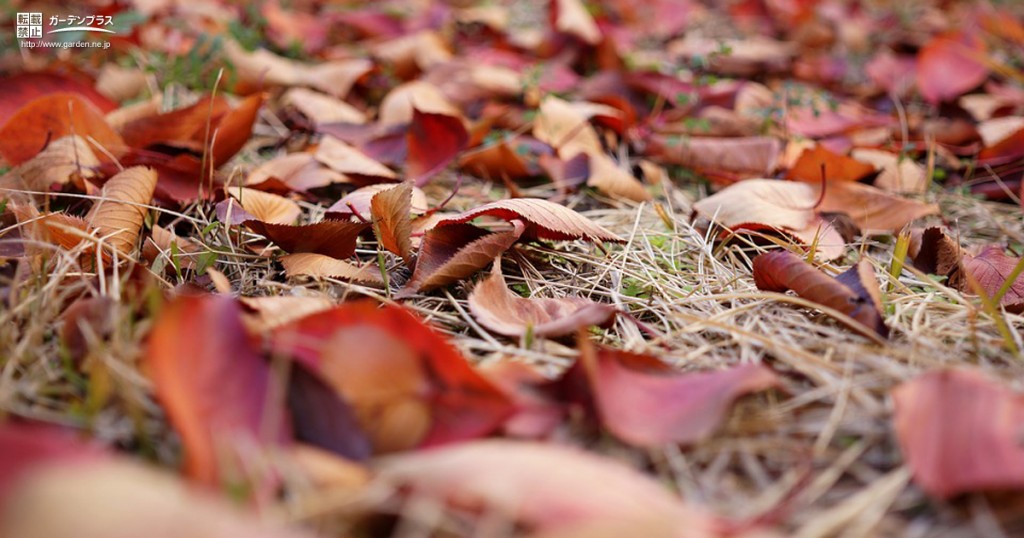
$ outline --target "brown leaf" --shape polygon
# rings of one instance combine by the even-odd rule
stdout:
[[[412,231],[410,214],[412,206],[413,187],[410,182],[405,182],[393,188],[381,191],[374,195],[370,203],[375,235],[382,246],[391,252],[402,257],[407,263],[411,262],[411,253],[412,249],[411,236]]]
[[[826,186],[826,191],[818,210],[822,212],[846,213],[860,229],[866,232],[882,231],[887,233],[899,230],[912,221],[925,216],[939,213],[938,205],[915,201],[886,193],[874,187],[853,182],[829,182]],[[815,196],[820,192],[820,186],[815,186]]]
[[[230,108],[226,100],[222,98],[204,97],[192,105],[154,115],[140,117],[126,123],[120,130],[126,144],[132,147],[144,149],[157,144],[167,144],[182,145],[198,151],[202,150],[201,142],[208,127],[212,129],[220,119]]]
[[[919,91],[926,100],[934,104],[956,98],[982,83],[988,76],[988,68],[984,62],[987,52],[983,41],[975,36],[960,32],[955,32],[936,36],[919,51],[916,78]]]
[[[144,167],[132,167],[120,172],[105,183],[101,193],[101,199],[96,201],[86,218],[92,229],[97,230],[100,237],[118,251],[124,254],[130,254],[134,251],[138,237],[148,210],[142,206],[151,202],[157,181],[157,174],[153,169]]]
[[[263,93],[258,93],[247,97],[240,102],[238,106],[225,113],[216,126],[211,127],[209,138],[204,142],[203,147],[209,147],[214,167],[218,167],[225,163],[239,151],[249,140],[252,133],[252,129],[264,100]]]
[[[513,221],[514,230],[492,233],[468,224],[448,224],[436,226],[425,233],[414,271],[404,288],[395,295],[396,298],[406,298],[418,292],[428,291],[467,278],[486,266],[496,257],[501,255],[521,237],[524,228],[520,221]]]
[[[295,108],[316,126],[321,124],[334,123],[364,124],[367,120],[364,113],[338,98],[311,90],[296,87],[288,90],[281,96],[281,103]]]
[[[548,298],[523,298],[509,290],[501,271],[501,263],[499,258],[494,261],[491,276],[477,284],[468,298],[469,309],[481,325],[499,334],[514,337],[520,337],[528,333],[541,337],[555,337],[571,334],[582,328],[594,325],[603,325],[614,317],[617,309],[611,305],[597,303],[589,299],[578,297]]]
[[[568,240],[582,239],[594,242],[625,242],[623,239],[569,208],[546,200],[533,198],[518,198],[492,202],[464,212],[441,222],[439,227],[457,223],[465,223],[481,216],[489,216],[508,221],[522,220],[526,225],[523,237],[531,239]]]
[[[305,276],[321,279],[330,278],[337,278],[379,285],[384,283],[379,268],[374,264],[359,266],[330,256],[314,253],[301,252],[282,256],[279,260],[282,264],[288,277]]]
[[[328,61],[315,64],[305,64],[273,54],[265,49],[258,49],[252,52],[246,51],[233,40],[229,39],[224,42],[223,50],[234,67],[240,83],[253,88],[260,88],[265,85],[289,87],[296,86],[307,86],[337,97],[345,97],[360,78],[372,69],[372,62],[366,59],[351,59]]]
[[[369,301],[357,301],[305,317],[275,330],[271,337],[271,348],[277,356],[293,357],[335,390],[353,408],[361,426],[370,436],[376,451],[393,451],[471,439],[494,431],[513,410],[505,395],[473,370],[456,348],[404,308],[393,306],[380,307]]]
[[[630,200],[638,202],[651,200],[651,196],[629,170],[625,169],[605,154],[597,154],[589,156],[589,163],[590,173],[587,181],[587,185],[595,188],[602,193],[611,197]]]
[[[466,509],[469,513],[498,515],[537,532],[591,528],[598,522],[604,525],[633,524],[632,529],[647,527],[643,523],[657,522],[665,525],[669,531],[649,536],[656,538],[678,537],[703,538],[717,535],[713,520],[686,505],[655,481],[618,461],[575,448],[542,443],[501,440],[486,440],[463,443],[455,446],[394,456],[380,460],[376,465],[378,479],[420,497]]]
[[[1024,423],[1024,397],[1010,390],[997,381],[974,370],[959,368],[929,372],[902,384],[892,391],[894,406],[894,427],[904,457],[913,473],[914,481],[928,494],[941,499],[946,499],[968,491],[1019,490],[1024,488],[1024,449],[1019,440],[1019,425]]]
[[[288,225],[294,223],[301,214],[301,209],[296,202],[282,196],[244,187],[232,187],[226,189],[227,193],[240,204],[244,211],[258,220],[268,224],[279,224]]]
[[[248,219],[244,225],[275,243],[283,250],[290,253],[315,253],[339,259],[349,258],[354,255],[358,236],[369,228],[370,224],[331,220],[326,220],[313,224],[295,226],[267,223]]]
[[[858,322],[862,326],[850,325],[853,329],[872,338],[876,335],[887,338],[889,330],[884,321],[880,289],[872,266],[865,259],[833,279],[806,262],[800,257],[788,251],[774,251],[757,256],[753,263],[753,276],[758,289],[776,292],[794,291],[798,296],[841,312]]]
[[[588,121],[597,111],[618,114],[618,110],[588,102],[571,103],[550,95],[542,101],[533,126],[533,135],[539,140],[555,148],[562,159],[570,159],[581,152],[588,155],[603,154],[604,152],[596,131]]]
[[[781,386],[778,377],[764,365],[745,365],[715,372],[683,374],[665,371],[666,366],[653,357],[604,348],[595,350],[588,341],[581,344],[580,365],[588,381],[594,404],[602,425],[617,437],[628,443],[639,446],[657,446],[671,443],[694,444],[710,437],[725,419],[734,401],[745,394]]]
[[[365,218],[371,215],[371,201],[378,193],[395,188],[395,183],[382,183],[359,188],[346,195],[330,206],[326,211],[330,213],[336,213],[346,215],[357,213]],[[429,209],[425,193],[417,187],[412,187],[410,211],[415,214],[425,214]]]
[[[804,151],[787,173],[787,178],[804,182],[821,183],[823,168],[826,179],[830,181],[858,181],[874,172],[874,166],[849,157],[832,152],[819,143],[812,148]]]
[[[713,173],[723,173],[736,174],[739,178],[764,177],[774,172],[780,157],[782,145],[778,139],[767,137],[719,138],[690,136],[685,138],[659,135],[652,135],[651,140],[654,153],[671,163]]]
[[[179,237],[171,230],[162,227],[158,225],[153,225],[151,236],[144,242],[142,252],[144,257],[152,263],[161,255],[166,255],[169,260],[171,256],[172,246],[178,251],[177,262],[180,267],[186,269],[194,269],[198,266],[194,256],[204,251],[203,247],[185,238]],[[173,269],[173,264],[169,262],[168,267]]]
[[[96,177],[95,169],[101,164],[90,145],[81,137],[73,135],[55,140],[35,156],[12,169],[10,175],[17,181],[19,189],[47,192],[54,185],[62,185],[74,181]]]
[[[229,477],[230,469],[224,466],[224,457],[243,447],[237,443],[263,439],[283,442],[289,435],[286,425],[278,422],[282,415],[274,410],[270,395],[270,367],[254,348],[241,320],[241,310],[235,300],[222,296],[181,296],[164,306],[152,329],[144,361],[155,387],[156,394],[181,438],[185,449],[185,473],[194,480],[213,486],[221,484]]]
[[[79,95],[71,93],[54,93],[33,100],[22,107],[4,124],[0,128],[0,155],[11,165],[18,165],[30,159],[43,150],[48,142],[70,135],[76,135],[92,141],[109,152],[120,152],[125,145],[120,135],[107,124],[101,112],[90,102]]]
[[[406,165],[406,175],[414,180],[417,186],[421,186],[447,166],[467,145],[469,138],[467,130],[459,117],[440,114],[426,113],[414,108],[412,121],[406,136],[406,140],[408,151]]]

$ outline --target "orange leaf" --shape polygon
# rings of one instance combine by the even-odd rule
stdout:
[[[332,278],[337,278],[373,284],[382,285],[383,280],[379,270],[374,263],[363,266],[358,266],[343,260],[321,254],[304,252],[281,256],[279,260],[284,267],[286,275],[290,277],[299,276],[306,276],[319,279]]]
[[[501,263],[499,258],[494,261],[491,276],[477,284],[468,298],[469,309],[481,325],[495,332],[506,336],[519,337],[529,332],[537,336],[557,337],[574,333],[581,328],[596,325],[603,325],[614,317],[617,308],[611,305],[597,303],[591,300],[579,297],[547,298],[522,298],[508,289],[501,270]]]
[[[481,216],[489,216],[508,221],[521,220],[527,225],[523,236],[532,239],[567,240],[583,239],[594,242],[625,242],[623,239],[573,210],[561,205],[546,200],[533,198],[518,198],[497,201],[482,205],[440,222],[438,226],[467,222]]]
[[[411,234],[412,230],[410,214],[412,205],[413,187],[411,183],[405,182],[395,187],[381,191],[374,195],[370,203],[373,220],[374,231],[378,240],[384,248],[402,257],[407,263],[411,261]]]
[[[271,347],[278,356],[291,356],[315,373],[350,405],[378,451],[402,450],[418,446],[427,446],[474,438],[494,431],[512,411],[511,405],[503,393],[478,374],[451,344],[402,307],[380,306],[368,301],[349,303],[305,317],[275,330],[271,337]]]
[[[0,78],[0,125],[2,125],[22,107],[33,100],[48,94],[59,93],[73,93],[78,94],[87,99],[104,114],[117,108],[116,104],[95,90],[88,81],[69,77],[55,73],[36,73],[22,72],[17,74]]]
[[[204,147],[210,147],[210,154],[214,167],[218,167],[226,162],[239,151],[248,142],[259,111],[263,103],[264,97],[261,93],[248,96],[236,107],[225,113],[215,127],[211,128],[209,137],[204,144]]]
[[[229,195],[239,203],[244,211],[264,223],[289,225],[295,222],[301,214],[301,209],[296,202],[281,196],[249,188],[242,187],[238,188],[233,187],[226,189]]]
[[[943,499],[967,492],[1001,490],[1019,490],[1024,488],[1024,449],[1019,440],[1019,425],[1024,423],[1024,397],[1010,390],[997,381],[973,370],[961,369],[949,369],[926,373],[902,384],[892,391],[895,410],[894,425],[901,449],[917,484],[930,495]]]
[[[132,147],[144,149],[156,144],[167,144],[184,145],[191,149],[201,151],[201,146],[197,144],[202,138],[207,127],[212,131],[216,124],[229,108],[227,101],[220,97],[204,97],[192,105],[167,112],[138,118],[127,122],[120,130],[126,144]]]
[[[856,181],[870,175],[875,171],[873,166],[849,157],[832,152],[820,144],[810,149],[804,150],[787,174],[786,178],[813,183],[820,183],[822,179],[822,169],[828,181]]]
[[[4,124],[0,127],[0,154],[12,165],[18,165],[28,160],[43,150],[48,142],[70,135],[75,135],[91,140],[108,151],[115,152],[121,151],[125,144],[120,135],[107,124],[101,112],[90,102],[79,95],[71,93],[53,93],[34,100],[23,106]]]
[[[182,439],[185,450],[185,473],[193,479],[212,486],[222,484],[229,471],[223,467],[224,455],[240,448],[239,441],[266,438],[280,441],[289,438],[285,424],[275,423],[282,415],[274,412],[269,399],[270,369],[268,364],[254,349],[241,321],[241,310],[234,300],[221,296],[182,296],[164,306],[150,334],[145,360],[157,396]]]
[[[97,230],[101,238],[121,253],[130,254],[134,251],[138,237],[148,210],[143,206],[151,202],[157,181],[157,174],[153,169],[144,167],[133,167],[124,170],[107,181],[102,188],[101,197],[91,209],[87,218],[92,229]]]
[[[758,289],[776,292],[794,291],[798,296],[844,313],[862,326],[851,325],[854,330],[873,338],[876,334],[884,338],[889,334],[882,315],[881,293],[872,266],[865,259],[833,279],[811,265],[800,257],[788,251],[774,251],[757,256],[753,263],[753,275]]]

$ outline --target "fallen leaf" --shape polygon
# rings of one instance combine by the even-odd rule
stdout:
[[[350,181],[348,177],[341,173],[326,167],[310,153],[298,152],[272,159],[261,164],[247,176],[244,185],[251,187],[273,180],[279,181],[292,190],[299,191],[305,191],[337,183],[346,183]]]
[[[335,278],[378,285],[384,284],[379,268],[374,264],[359,266],[349,262],[326,255],[308,252],[300,252],[281,256],[279,260],[282,264],[288,277],[303,276],[321,279]]]
[[[326,295],[277,295],[275,296],[241,297],[237,298],[246,310],[243,320],[252,334],[260,334],[305,316],[331,308],[335,303]]]
[[[901,97],[907,94],[915,82],[917,63],[915,57],[895,54],[891,49],[883,49],[874,56],[865,66],[865,72],[871,80],[888,94]]]
[[[70,135],[76,135],[88,140],[109,152],[118,153],[124,148],[125,144],[120,135],[107,124],[101,111],[90,102],[78,94],[61,92],[49,94],[31,101],[20,108],[0,127],[0,155],[11,165],[16,166],[32,158],[44,149],[48,142]]]
[[[644,187],[630,171],[625,169],[607,155],[599,154],[589,156],[589,175],[587,181],[587,185],[595,188],[602,193],[612,197],[640,202],[650,200],[651,196]]]
[[[856,149],[850,154],[853,158],[871,165],[876,169],[880,171],[873,184],[877,187],[888,192],[922,194],[926,192],[928,183],[927,173],[923,166],[907,156],[902,157],[896,154],[881,150],[869,149]]]
[[[555,0],[550,3],[553,26],[557,31],[571,35],[590,45],[597,45],[602,39],[601,32],[593,18],[580,0]]]
[[[243,210],[254,218],[264,223],[288,225],[293,224],[301,214],[301,209],[297,203],[285,197],[245,187],[232,187],[226,189],[227,193],[240,204]]]
[[[486,440],[383,458],[374,465],[378,480],[395,488],[409,489],[413,495],[464,508],[472,514],[493,514],[538,532],[564,530],[593,525],[598,522],[607,525],[626,523],[660,522],[668,527],[668,532],[648,536],[663,538],[683,536],[698,538],[718,535],[713,520],[683,503],[659,484],[618,461],[575,448],[549,444],[500,440]]]
[[[461,118],[462,116],[458,108],[453,105],[436,86],[424,81],[417,80],[405,83],[395,88],[381,101],[378,114],[378,122],[384,126],[391,126],[412,123],[415,109],[425,114],[433,114]]]
[[[403,182],[397,186],[379,192],[372,197],[370,204],[370,212],[373,218],[373,224],[375,235],[382,246],[391,252],[400,256],[408,263],[411,261],[412,246],[411,241],[411,234],[412,230],[410,213],[412,208],[413,186],[408,182]]]
[[[362,112],[344,101],[333,96],[307,89],[296,87],[288,90],[281,97],[282,104],[289,105],[293,107],[313,122],[314,126],[330,123],[340,123],[363,124],[367,121],[366,115]]]
[[[425,233],[422,242],[414,271],[408,282],[394,297],[401,299],[408,297],[418,292],[428,291],[467,278],[486,266],[496,257],[501,255],[520,239],[524,228],[520,221],[513,221],[514,230],[490,233],[480,228],[467,224],[439,224]]]
[[[848,215],[859,228],[866,232],[879,231],[889,233],[899,230],[912,221],[925,216],[939,213],[939,208],[937,204],[924,203],[889,194],[871,186],[853,182],[829,182],[825,187],[826,191],[818,209],[823,212],[842,213]],[[816,197],[820,191],[821,186],[814,186]]]
[[[437,65],[448,61],[452,58],[452,54],[447,45],[444,38],[437,31],[425,29],[376,43],[371,48],[371,54],[392,69],[396,76],[403,78],[410,78],[419,72],[426,71]]]
[[[124,67],[111,63],[107,63],[102,66],[96,80],[95,89],[105,97],[115,102],[122,102],[132,100],[141,95],[147,87],[147,74],[143,69],[135,67]],[[101,110],[105,108],[100,106]]]
[[[339,259],[349,258],[354,255],[358,236],[369,228],[370,224],[331,220],[326,220],[312,224],[295,226],[267,223],[248,219],[244,225],[275,243],[283,250],[290,253],[315,253]]]
[[[1024,397],[991,378],[974,370],[959,368],[928,372],[898,386],[892,392],[894,407],[894,426],[901,450],[913,474],[914,481],[928,494],[939,499],[947,499],[962,493],[978,491],[1017,490],[1024,488],[1024,449],[1019,440],[1019,426],[1024,420]]]
[[[265,49],[258,49],[251,52],[244,50],[235,40],[227,39],[223,45],[223,50],[233,66],[239,81],[252,87],[259,88],[265,85],[290,87],[295,86],[303,86],[310,87],[340,98],[348,95],[355,83],[372,69],[372,62],[364,58],[328,61],[315,64],[305,64],[273,54]]]
[[[143,256],[152,263],[161,255],[168,256],[168,270],[174,269],[175,264],[184,269],[195,269],[197,265],[196,255],[204,251],[203,247],[186,238],[179,237],[173,231],[154,224],[150,237],[144,242],[142,250]],[[171,259],[173,251],[177,251],[176,259]]]
[[[22,107],[35,99],[54,93],[73,93],[84,97],[103,113],[109,112],[117,108],[117,104],[97,91],[86,80],[70,77],[56,73],[40,73],[23,72],[0,78],[0,125],[2,125]]]
[[[40,538],[73,535],[80,538],[132,538],[140,536],[155,538],[172,538],[183,536],[198,538],[313,538],[310,534],[263,521],[256,513],[242,511],[218,496],[191,488],[173,475],[134,462],[118,459],[88,463],[56,463],[32,471],[12,493],[13,498],[3,509],[4,518],[0,518],[0,535],[24,538]]]
[[[987,79],[989,70],[984,61],[987,55],[983,40],[975,36],[961,32],[953,32],[934,37],[919,51],[916,78],[919,91],[926,100],[933,104],[954,99],[979,85]]]
[[[781,142],[777,138],[763,137],[715,138],[694,136],[688,137],[653,135],[651,139],[652,151],[671,163],[713,173],[725,172],[738,175],[740,179],[752,177],[764,177],[772,173],[778,165],[782,148]]]
[[[833,278],[820,271],[800,257],[788,251],[773,251],[756,256],[753,262],[753,276],[758,289],[766,291],[781,292],[792,290],[800,297],[843,313],[860,324],[850,327],[872,338],[876,335],[885,339],[890,331],[884,321],[880,289],[872,266],[866,260],[862,260],[848,270]]]
[[[242,444],[260,440],[282,442],[289,438],[289,429],[269,398],[271,382],[270,366],[255,350],[242,322],[240,306],[233,299],[222,296],[180,296],[164,306],[155,321],[144,357],[144,364],[154,385],[156,395],[183,442],[185,454],[184,472],[192,479],[211,486],[224,485],[232,471],[224,456],[237,456]]]
[[[804,151],[787,173],[787,178],[795,180],[813,183],[821,183],[823,174],[828,181],[857,181],[871,174],[875,171],[872,165],[844,155],[837,154],[819,144]]]
[[[638,446],[658,446],[672,443],[693,444],[709,438],[725,419],[734,401],[745,394],[781,386],[778,377],[767,367],[760,365],[744,365],[720,371],[703,373],[686,373],[668,372],[657,358],[610,349],[595,349],[589,342],[581,343],[581,356],[579,365],[588,381],[593,404],[602,425],[623,441]],[[650,368],[652,362],[658,367]]]
[[[202,151],[202,142],[208,129],[213,129],[230,108],[226,100],[222,98],[204,97],[192,105],[153,115],[140,117],[124,124],[120,131],[127,145],[137,148],[144,149],[157,144],[167,144],[182,145],[197,151]]]
[[[373,448],[370,438],[359,424],[359,418],[351,407],[335,390],[300,363],[294,367],[289,375],[288,405],[293,421],[296,439],[315,447],[319,447],[344,458],[349,461],[363,461],[371,456]]]
[[[55,185],[60,185],[92,178],[97,175],[95,170],[101,163],[88,143],[79,136],[72,135],[55,140],[35,156],[12,169],[9,176],[17,182],[17,188],[33,191],[47,192]]]
[[[529,333],[539,337],[557,337],[575,333],[581,328],[596,325],[603,325],[615,317],[616,309],[613,305],[601,304],[582,297],[544,298],[523,298],[509,290],[501,270],[500,257],[494,260],[491,276],[477,284],[468,298],[469,309],[479,324],[496,333],[512,337],[521,337]]]
[[[315,159],[332,169],[343,174],[372,177],[380,180],[394,180],[398,177],[393,171],[362,152],[356,148],[332,136],[327,136],[322,139],[314,155]]]
[[[395,188],[395,183],[382,183],[359,188],[346,195],[325,210],[329,213],[335,213],[346,215],[357,213],[365,218],[371,214],[371,201],[378,193]],[[423,214],[428,212],[428,203],[424,192],[417,187],[412,187],[412,196],[410,206],[410,212],[414,214]]]
[[[406,136],[406,140],[408,151],[406,165],[406,175],[415,181],[416,186],[421,186],[451,163],[466,146],[470,137],[460,118],[442,114],[426,113],[414,108],[412,121]]]
[[[513,410],[505,395],[472,369],[456,348],[405,309],[397,306],[379,306],[369,301],[346,303],[330,310],[308,316],[275,330],[271,337],[271,348],[278,356],[293,357],[341,395],[354,411],[362,428],[368,433],[377,452],[403,450],[419,446],[428,446],[475,438],[495,430]]]
[[[964,254],[962,262],[964,272],[972,276],[984,293],[990,297],[994,297],[1000,290],[1016,266],[1020,262],[1020,258],[1007,256],[1002,246],[986,246],[976,255]],[[1017,313],[1024,310],[1024,277],[1018,276],[1001,299],[999,304],[1009,311]],[[966,281],[961,287],[966,291],[974,291]]]
[[[605,154],[595,129],[589,122],[593,110],[590,103],[571,103],[553,96],[546,96],[541,104],[533,125],[533,135],[539,140],[555,148],[562,159],[570,159],[581,152],[588,155]],[[616,115],[618,110],[611,109]]]
[[[157,174],[153,169],[144,167],[133,167],[124,170],[108,180],[103,187],[99,199],[94,204],[86,218],[91,228],[97,231],[101,238],[119,252],[129,255],[134,252],[138,237],[148,210],[145,206],[151,202],[157,181]]]
[[[978,160],[979,164],[991,166],[1006,164],[1011,163],[1024,156],[1024,127],[1007,136],[998,142],[990,146],[983,148],[978,154]]]
[[[105,460],[111,456],[100,444],[83,439],[75,431],[48,425],[8,421],[0,425],[0,513],[6,514],[7,507],[23,478],[33,471],[55,464],[68,465],[97,463]],[[6,518],[0,516],[0,523]]]
[[[489,216],[508,221],[520,220],[527,224],[522,237],[530,239],[569,240],[581,239],[596,242],[625,242],[622,238],[604,228],[569,208],[546,200],[533,198],[517,198],[492,202],[464,212],[440,222],[439,226],[461,223],[465,223],[481,216]]]
[[[215,168],[225,163],[239,151],[249,140],[259,111],[265,98],[261,92],[250,96],[244,99],[234,108],[225,113],[218,123],[211,127],[209,137],[203,143],[204,148],[209,148],[209,154]]]

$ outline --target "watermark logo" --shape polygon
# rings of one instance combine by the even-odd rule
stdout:
[[[42,12],[17,12],[16,17],[16,36],[22,48],[110,48],[110,43],[105,41],[67,40],[59,40],[55,35],[53,40],[47,40],[48,35],[78,32],[102,34],[116,34],[114,30],[110,28],[114,23],[112,16],[96,15],[50,15],[47,19]]]

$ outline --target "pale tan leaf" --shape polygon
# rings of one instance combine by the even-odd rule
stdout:
[[[244,211],[261,221],[266,223],[290,225],[294,223],[301,214],[301,209],[296,202],[278,195],[244,187],[231,187],[226,190],[231,197],[238,201]]]
[[[101,69],[95,85],[96,90],[113,101],[120,102],[138,97],[147,87],[147,78],[143,69],[122,67],[113,63],[105,63]]]
[[[981,121],[976,127],[982,139],[984,146],[989,147],[993,146],[1006,139],[1020,130],[1024,129],[1024,116],[1008,116]]]
[[[162,111],[162,106],[163,100],[162,95],[155,95],[152,98],[128,105],[112,111],[105,115],[106,122],[115,130],[123,134],[125,126],[138,120],[159,115]]]
[[[437,64],[445,62],[452,58],[452,54],[441,35],[433,30],[421,30],[421,31],[405,35],[375,44],[370,49],[373,56],[385,63],[390,65],[399,76],[414,74],[415,70],[426,71]]]
[[[386,126],[405,124],[412,122],[414,108],[424,113],[430,113],[462,118],[461,112],[445,96],[436,86],[427,82],[417,80],[400,85],[389,92],[384,98],[379,107],[378,118],[379,123]]]
[[[601,32],[593,18],[587,10],[581,0],[555,0],[557,13],[555,21],[555,29],[560,32],[575,36],[585,43],[596,46],[601,40]]]
[[[90,145],[79,136],[73,135],[55,140],[34,157],[11,170],[10,174],[15,178],[22,189],[37,191],[49,191],[50,187],[56,184],[63,185],[77,178],[87,179],[96,176],[94,170],[100,163]]]
[[[925,168],[911,158],[907,157],[901,159],[898,155],[883,150],[867,149],[855,149],[850,153],[853,158],[870,164],[880,171],[874,182],[875,186],[889,192],[922,194],[927,190],[927,176]]]
[[[341,123],[364,124],[366,120],[366,114],[336,97],[304,88],[296,87],[288,90],[281,98],[282,103],[294,107],[316,125],[331,123]]]
[[[504,32],[508,25],[510,14],[508,8],[498,5],[483,5],[463,8],[456,11],[455,17],[460,22],[468,24],[473,23],[481,24],[499,32]]]
[[[407,263],[411,262],[411,207],[413,192],[413,185],[409,182],[404,182],[396,186],[379,192],[371,198],[370,211],[372,216],[375,235],[382,246],[391,252],[402,257]]]
[[[357,81],[372,69],[372,62],[366,59],[352,59],[329,61],[313,64],[306,64],[279,56],[264,49],[249,52],[232,40],[226,40],[223,47],[225,52],[235,69],[240,82],[256,86],[263,85],[282,86],[307,86],[337,97],[345,97]]]
[[[595,188],[602,193],[613,198],[620,198],[638,202],[650,200],[651,196],[644,188],[643,184],[634,177],[631,172],[619,166],[613,159],[603,154],[594,154],[589,157],[590,174],[587,181],[587,185]]]
[[[516,198],[492,202],[464,212],[439,223],[439,226],[457,223],[464,223],[481,216],[492,216],[506,221],[523,220],[527,225],[524,237],[534,239],[569,240],[580,239],[597,242],[605,241],[614,242],[625,242],[622,238],[573,210],[561,205],[546,200],[533,198]]]
[[[819,210],[825,212],[846,213],[864,232],[890,232],[897,231],[912,221],[925,216],[939,213],[939,205],[915,201],[890,194],[871,186],[853,182],[829,182]],[[821,190],[820,185],[814,185],[816,196]]]
[[[597,303],[589,299],[578,297],[548,298],[523,298],[509,290],[501,271],[501,265],[499,257],[494,263],[491,275],[476,285],[468,299],[470,311],[481,325],[494,332],[507,336],[520,337],[530,332],[537,336],[557,337],[574,333],[581,328],[596,325],[603,325],[615,315],[616,308],[611,305]]]
[[[299,276],[306,276],[319,279],[330,278],[336,278],[380,285],[384,283],[377,266],[373,264],[358,266],[348,262],[320,254],[310,253],[295,253],[281,256],[280,261],[285,269],[286,275],[290,277]]]
[[[202,247],[186,238],[179,237],[172,231],[158,225],[154,225],[150,236],[144,243],[142,251],[144,257],[151,262],[164,253],[170,258],[173,244],[178,251],[177,260],[180,267],[194,270],[197,265],[194,256],[204,251]]]
[[[256,185],[271,179],[276,179],[293,189],[299,191],[304,191],[325,186],[336,183],[347,183],[351,180],[345,175],[326,167],[315,158],[313,154],[304,152],[299,152],[272,159],[260,165],[249,174],[245,181],[245,185],[250,186]]]
[[[111,460],[92,463],[59,463],[31,470],[9,495],[0,524],[0,535],[23,538],[49,538],[61,536],[74,536],[78,538],[175,538],[187,536],[193,538],[312,538],[309,534],[262,522],[257,515],[240,511],[222,499],[189,486],[173,475],[127,461]]]
[[[157,172],[150,168],[138,166],[126,169],[109,179],[103,186],[100,200],[96,201],[86,218],[91,228],[98,231],[101,238],[122,253],[129,254],[134,251],[147,209],[142,206],[151,202],[157,179]]]
[[[251,311],[244,314],[243,320],[253,334],[260,334],[310,314],[328,309],[334,306],[334,302],[327,296],[300,296],[280,295],[282,296],[239,297],[240,302]]]
[[[419,292],[437,288],[467,278],[488,265],[495,257],[499,256],[514,244],[522,234],[525,226],[519,221],[513,221],[513,230],[509,231],[490,233],[468,224],[450,224],[436,227],[428,231],[424,236],[414,272],[404,288],[396,294],[396,298],[404,298]]]
[[[584,109],[571,103],[554,96],[546,96],[542,102],[538,113],[534,121],[533,134],[536,138],[555,148],[558,152],[560,157],[567,160],[580,153],[584,153],[588,155],[603,154],[603,149],[596,132],[589,122],[589,118]]]
[[[334,170],[343,174],[355,174],[390,179],[397,179],[397,175],[390,169],[366,155],[354,147],[334,137],[327,136],[322,139],[314,156],[318,161]]]

